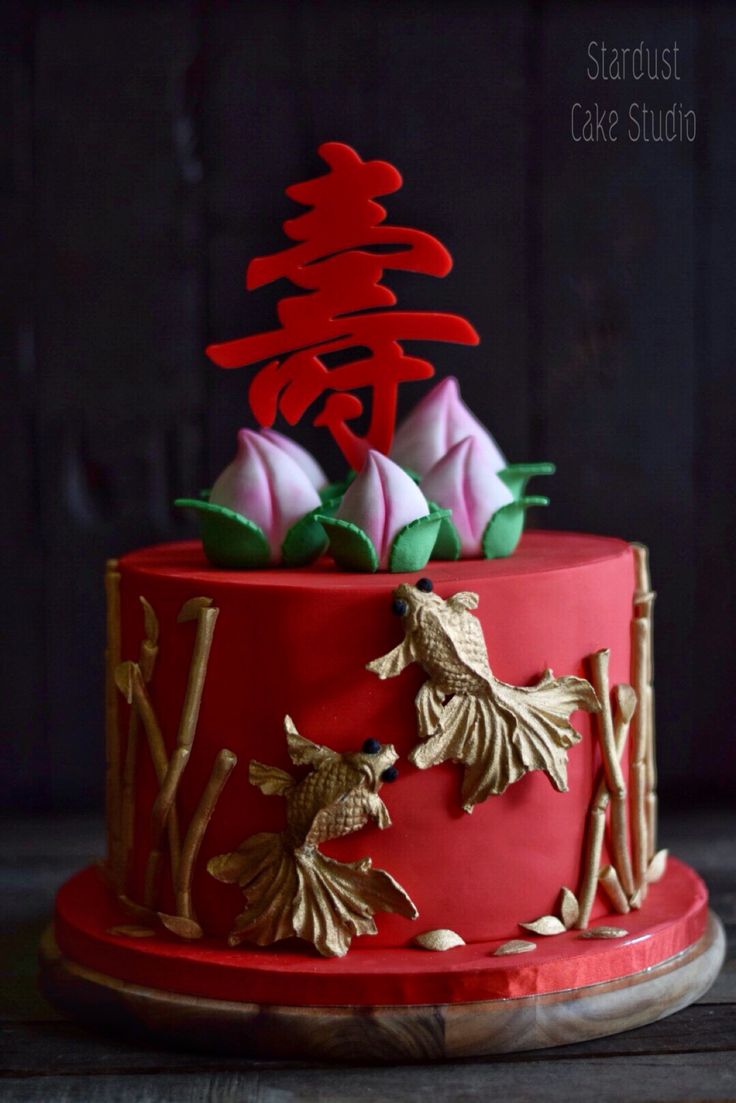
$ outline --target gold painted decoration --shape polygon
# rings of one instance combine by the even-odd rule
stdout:
[[[618,880],[625,893],[630,896],[635,889],[628,847],[628,822],[627,793],[617,745],[611,706],[608,671],[610,656],[609,649],[603,649],[591,655],[589,659],[591,678],[601,705],[598,717],[598,731],[606,786],[610,802],[611,847],[613,854],[613,862]]]
[[[629,901],[630,908],[633,910],[638,910],[642,906],[644,899],[644,894],[641,888],[638,888],[633,894]]]
[[[606,823],[606,812],[611,798],[607,783],[607,775],[613,776],[613,771],[609,763],[608,771],[603,767],[589,807],[585,847],[582,864],[581,883],[578,894],[579,904],[579,914],[575,926],[584,930],[588,925],[599,882],[601,856]],[[614,709],[612,724],[613,732],[614,752],[619,764],[617,776],[621,773],[620,764],[625,749],[630,722],[637,706],[636,695],[630,685],[615,686],[613,693]],[[607,658],[599,658],[601,679],[605,675],[605,687],[607,697]],[[611,753],[607,743],[600,735],[602,754]],[[598,715],[599,727],[603,724],[603,709]],[[607,656],[607,652],[598,652],[598,657]],[[620,831],[622,816],[617,822]],[[605,721],[608,727],[608,714]],[[590,656],[591,662],[596,656]],[[623,846],[627,845],[624,837]]]
[[[632,758],[631,767],[633,812],[632,819],[632,844],[634,875],[637,887],[645,896],[647,887],[647,868],[656,851],[656,825],[657,811],[654,724],[653,659],[652,641],[654,593],[651,589],[647,550],[642,544],[633,544],[636,581],[632,626],[632,681],[641,703],[632,727]]]
[[[319,844],[353,833],[373,820],[380,829],[391,826],[388,810],[378,794],[383,782],[395,776],[392,767],[397,758],[394,747],[367,740],[362,751],[341,754],[302,737],[288,716],[284,720],[289,755],[294,765],[310,767],[311,772],[299,782],[286,771],[253,760],[250,764],[249,780],[267,795],[280,795],[286,802],[286,829],[280,833],[261,833],[248,837],[236,850],[210,859],[207,869],[219,881],[239,884],[246,897],[246,909],[237,917],[228,941],[232,947],[246,940],[263,946],[294,936],[311,942],[322,956],[344,956],[354,935],[376,934],[375,912],[395,912],[413,920],[419,913],[404,889],[385,870],[373,869],[369,857],[345,864],[320,853]]]
[[[128,722],[128,730],[123,768],[121,810],[121,842],[123,853],[122,883],[127,879],[133,844],[135,825],[135,780],[140,732],[140,724],[138,710],[131,707]],[[138,663],[144,683],[149,684],[153,677],[158,651],[159,624],[155,612],[145,596],[140,596],[139,600],[143,609],[144,636],[140,646]]]
[[[155,921],[156,917],[156,913],[151,909],[134,901],[124,893],[118,895],[118,901],[121,906],[131,917],[147,923]]]
[[[493,952],[493,956],[501,956],[512,955],[531,952],[537,949],[537,944],[531,941],[514,939],[506,942],[501,945]]]
[[[581,932],[577,937],[581,939],[588,939],[592,940],[599,939],[616,939],[626,937],[629,932],[622,928],[605,925],[595,926]]]
[[[543,915],[534,920],[525,922],[519,922],[519,926],[536,934],[546,937],[556,936],[564,933],[576,925],[579,917],[579,905],[576,895],[566,886],[561,886],[559,900],[559,915],[549,914]]]
[[[610,865],[606,865],[599,871],[599,882],[614,910],[622,914],[628,913],[630,909],[629,900],[621,884],[615,868]]]
[[[668,856],[668,849],[665,848],[657,852],[652,859],[647,869],[646,879],[648,883],[654,883],[660,880],[664,875],[666,871]]]
[[[636,590],[634,596],[634,619],[647,622],[643,641],[643,653],[639,659],[635,656],[636,669],[634,676],[645,701],[645,708],[642,712],[642,719],[645,729],[645,735],[642,740],[645,747],[646,780],[645,813],[647,828],[647,855],[650,860],[654,857],[657,847],[657,782],[655,736],[655,710],[653,680],[654,676],[653,645],[653,611],[656,594],[651,587],[648,549],[642,544],[632,543],[634,556],[636,579]]]
[[[551,915],[543,915],[535,920],[526,922],[519,922],[519,926],[536,934],[544,936],[552,936],[564,933],[567,929],[565,925],[558,917]]]
[[[560,892],[560,902],[559,907],[560,917],[565,929],[570,929],[574,927],[579,917],[579,905],[576,895],[566,886],[562,886]]]
[[[420,948],[432,951],[443,952],[456,947],[466,945],[465,940],[457,933],[449,929],[432,929],[416,936],[413,941]]]
[[[467,812],[491,795],[499,794],[531,770],[543,770],[556,790],[567,790],[567,750],[582,738],[569,722],[570,714],[579,709],[594,712],[599,708],[593,687],[584,679],[573,676],[555,678],[548,669],[534,687],[515,687],[496,679],[490,668],[482,626],[472,612],[480,601],[475,593],[459,592],[444,600],[432,592],[431,580],[421,578],[416,586],[403,583],[394,590],[394,609],[403,616],[405,636],[401,643],[389,653],[369,663],[366,668],[382,679],[398,676],[410,664],[417,661],[429,676],[416,697],[419,734],[422,741],[408,757],[421,770],[449,760],[463,764],[462,803]]]
[[[193,750],[207,668],[218,612],[210,597],[194,597],[184,603],[177,617],[178,624],[195,623],[195,636],[177,734],[170,754],[148,688],[153,678],[158,650],[159,626],[155,610],[142,595],[144,637],[140,646],[138,661],[118,661],[110,670],[113,682],[130,707],[127,741],[122,769],[122,795],[119,810],[123,859],[123,884],[118,886],[118,900],[131,916],[155,922],[157,918],[174,934],[185,939],[200,938],[203,932],[196,918],[191,897],[191,886],[194,868],[205,832],[223,788],[237,761],[236,757],[227,747],[220,750],[182,841],[177,798],[180,782]],[[142,904],[132,900],[124,889],[135,824],[135,784],[140,729],[144,732],[159,789],[151,807],[150,849],[146,861]],[[175,914],[160,912],[161,874],[166,864],[176,903]]]

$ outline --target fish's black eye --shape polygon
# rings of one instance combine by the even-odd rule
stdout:
[[[381,749],[381,743],[374,738],[367,738],[364,742],[362,748],[363,753],[371,755],[374,755],[379,753]]]
[[[392,605],[392,612],[398,616],[405,616],[408,611],[408,603],[402,599],[398,598],[393,600]]]
[[[433,583],[431,579],[425,577],[419,579],[416,584],[417,589],[423,592],[428,593],[433,591]]]
[[[383,782],[393,782],[399,777],[399,770],[394,766],[390,766],[382,771],[380,777]]]

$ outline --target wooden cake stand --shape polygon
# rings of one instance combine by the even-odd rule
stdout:
[[[176,942],[167,935],[137,939],[119,934],[113,924],[122,922],[95,868],[82,871],[62,888],[57,903],[55,929],[48,928],[41,945],[41,985],[52,1003],[89,1023],[171,1044],[260,1058],[353,1062],[429,1061],[543,1048],[587,1040],[635,1028],[674,1013],[698,999],[715,980],[726,952],[721,921],[707,909],[704,885],[689,867],[673,859],[662,882],[652,888],[646,908],[623,917],[629,934],[622,939],[583,939],[573,929],[555,938],[539,938],[536,952],[513,956],[493,956],[499,943],[474,944],[439,953],[410,948],[353,950],[343,959],[321,959],[304,950],[224,950],[221,944]]]

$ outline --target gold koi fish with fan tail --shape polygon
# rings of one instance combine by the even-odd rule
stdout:
[[[367,739],[361,751],[341,754],[303,738],[287,715],[285,725],[289,755],[295,765],[311,767],[312,772],[299,783],[288,772],[252,760],[248,779],[267,795],[279,795],[285,798],[287,825],[282,834],[264,833],[248,837],[237,850],[211,859],[207,870],[220,881],[239,884],[246,896],[246,909],[237,917],[228,941],[232,946],[246,940],[265,945],[294,936],[310,941],[323,956],[344,956],[354,935],[377,933],[373,915],[380,911],[396,912],[413,920],[419,913],[404,889],[385,870],[373,869],[369,857],[353,863],[340,862],[319,852],[320,844],[353,833],[372,820],[382,829],[392,824],[386,806],[377,793],[384,781],[394,780],[397,755],[392,745],[381,746],[376,740]]]
[[[367,669],[384,679],[397,676],[411,663],[419,662],[429,677],[416,696],[419,735],[422,739],[408,757],[421,770],[449,760],[463,764],[462,802],[467,812],[489,796],[499,794],[530,770],[543,770],[557,791],[567,790],[567,749],[582,739],[568,719],[574,710],[599,711],[599,703],[592,687],[585,679],[574,676],[556,677],[547,669],[536,686],[516,687],[496,679],[490,667],[481,623],[472,613],[480,601],[475,593],[459,592],[444,600],[434,593],[430,579],[420,579],[416,585],[401,583],[394,591],[394,611],[403,618],[405,639],[389,653],[367,664]]]

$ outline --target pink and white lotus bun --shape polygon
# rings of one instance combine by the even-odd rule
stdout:
[[[429,502],[451,512],[451,519],[443,520],[432,558],[493,558],[509,556],[515,549],[523,531],[526,508],[531,505],[547,505],[548,499],[538,496],[515,495],[501,476],[488,468],[486,453],[476,437],[467,437],[452,447],[447,454],[436,462],[421,481],[421,488]]]
[[[450,448],[449,452],[436,462],[421,481],[421,488],[427,499],[452,512],[451,520],[459,537],[461,558],[477,558],[483,556],[482,546],[483,536],[492,517],[498,510],[514,501],[513,494],[501,479],[488,467],[486,453],[476,437],[468,436]]]
[[[329,537],[331,553],[340,567],[353,570],[375,571],[379,569],[393,572],[418,570],[426,564],[431,554],[443,519],[449,518],[447,511],[432,511],[424,495],[412,478],[395,463],[379,452],[370,450],[363,468],[348,487],[334,516],[318,516]]]
[[[507,462],[492,436],[471,412],[461,398],[458,381],[453,377],[447,377],[437,384],[411,411],[397,429],[391,451],[391,458],[400,465],[423,476],[459,442],[469,437],[476,440],[484,468],[494,473],[506,468]]]
[[[321,525],[314,521],[313,513],[323,508],[318,493],[304,470],[287,452],[262,434],[249,429],[243,429],[238,432],[236,456],[215,481],[207,499],[178,499],[176,505],[199,510],[205,554],[215,566],[235,568],[259,567],[284,563],[295,566],[311,561],[325,550],[327,542]]]
[[[305,473],[316,490],[319,491],[328,484],[328,478],[321,466],[312,454],[300,444],[276,430],[269,428],[261,428],[258,435],[264,438],[290,456]]]

